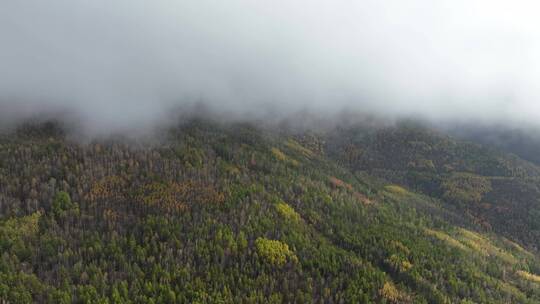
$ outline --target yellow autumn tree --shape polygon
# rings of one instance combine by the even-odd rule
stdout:
[[[280,267],[285,265],[289,261],[294,263],[298,262],[298,259],[294,253],[289,248],[287,244],[277,240],[272,240],[260,237],[255,240],[256,249],[258,254],[262,258],[267,262],[272,265]]]

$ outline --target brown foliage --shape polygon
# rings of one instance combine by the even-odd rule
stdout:
[[[124,178],[115,175],[113,176],[109,176],[102,179],[94,184],[85,198],[90,201],[103,200],[113,200],[115,201],[125,199],[125,190],[128,184]]]
[[[153,183],[142,186],[135,196],[135,201],[139,202],[146,206],[154,207],[158,207],[167,211],[182,211],[188,209],[189,204],[210,204],[208,203],[220,204],[224,202],[225,198],[224,194],[218,191],[213,187],[203,183],[190,180],[183,182]]]

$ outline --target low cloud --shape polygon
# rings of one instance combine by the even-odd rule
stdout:
[[[88,128],[98,130],[143,127],[161,122],[172,109],[202,102],[216,111],[241,116],[258,116],[285,115],[306,109],[321,114],[334,114],[349,110],[393,117],[418,116],[433,120],[499,121],[535,123],[540,117],[540,85],[540,22],[537,16],[540,6],[533,1],[464,1],[393,0],[277,1],[154,0],[36,1],[4,0],[0,4],[0,117],[4,122],[44,113],[70,113]]]

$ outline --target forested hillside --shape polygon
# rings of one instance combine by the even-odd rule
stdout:
[[[536,164],[540,164],[540,155],[538,152],[540,149],[540,133],[538,128],[525,124],[518,127],[510,125],[500,124],[487,124],[481,125],[469,124],[465,124],[458,127],[454,126],[450,127],[447,126],[442,128],[444,132],[448,133],[456,137],[495,147],[502,150],[515,154],[523,159],[528,160]]]
[[[0,302],[17,303],[485,303],[540,303],[540,183],[540,168],[519,158],[472,143],[459,141],[409,122],[381,129],[350,125],[318,133],[259,128],[250,123],[219,123],[196,119],[161,133],[159,140],[147,141],[112,136],[87,142],[76,141],[56,123],[26,124],[0,136]]]
[[[445,203],[445,207],[457,210],[459,214],[470,216],[487,231],[494,231],[536,250],[540,241],[540,167],[513,155],[471,142],[460,141],[413,123],[407,122],[395,126],[371,130],[360,127],[351,127],[337,130],[329,138],[328,148],[334,158],[354,172],[365,172],[408,187],[414,190],[440,199]]]

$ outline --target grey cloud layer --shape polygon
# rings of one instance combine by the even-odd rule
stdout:
[[[59,0],[40,1],[2,0],[0,4],[0,106],[4,118],[61,108],[74,112],[89,125],[116,127],[154,123],[175,105],[203,101],[220,110],[256,112],[262,108],[285,112],[308,108],[318,111],[339,111],[345,108],[391,115],[419,115],[434,119],[455,118],[494,120],[502,119],[536,121],[540,116],[540,86],[540,23],[536,15],[540,6],[533,1],[398,0],[269,1],[153,0],[106,0],[82,1]]]

